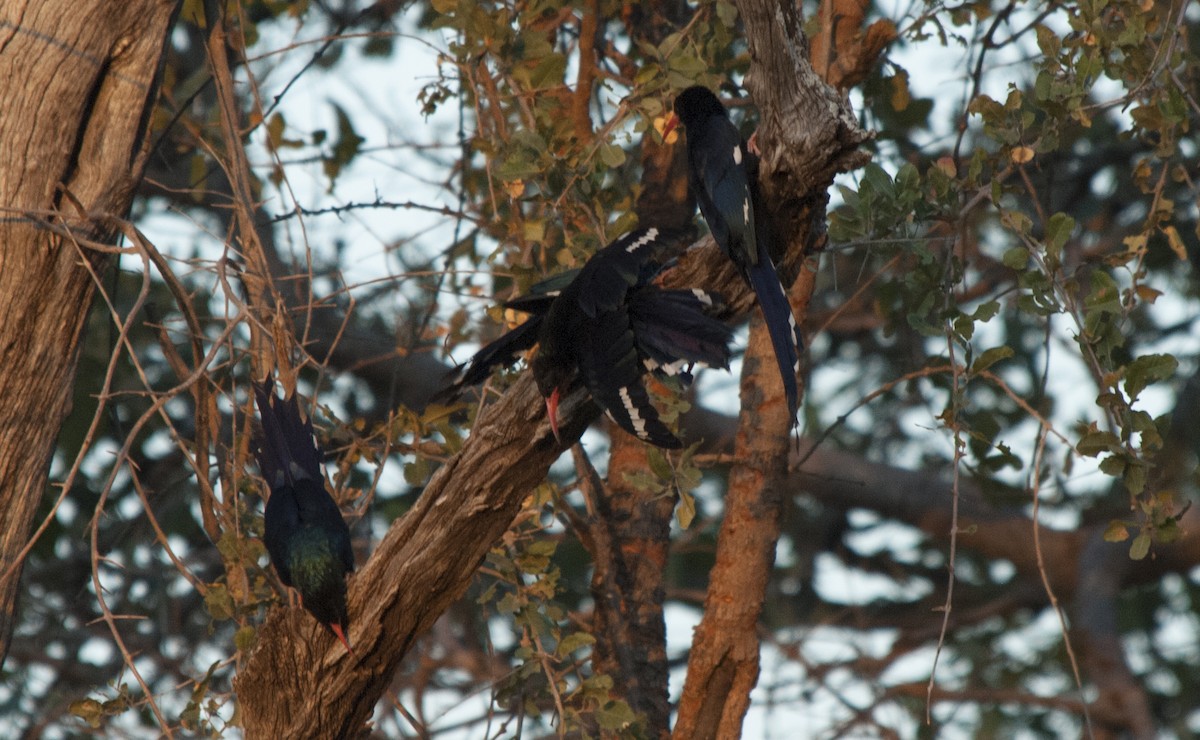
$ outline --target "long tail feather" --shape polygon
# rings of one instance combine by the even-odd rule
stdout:
[[[799,358],[798,349],[802,340],[789,302],[771,260],[764,252],[760,252],[760,262],[748,270],[751,285],[757,297],[766,322],[783,382],[792,424],[795,424],[798,404],[798,392],[797,377],[799,370]]]
[[[436,402],[445,402],[455,399],[465,388],[481,383],[487,379],[495,367],[512,363],[518,353],[530,348],[536,343],[543,316],[533,315],[523,323],[482,348],[463,364],[450,371],[447,375],[448,385],[433,395],[432,400]]]
[[[262,424],[262,436],[258,441],[257,455],[262,472],[269,485],[274,487],[286,482],[290,485],[300,478],[321,479],[320,465],[321,455],[315,444],[311,421],[302,419],[295,394],[284,400],[279,399],[274,392],[274,381],[269,378],[253,385]]]

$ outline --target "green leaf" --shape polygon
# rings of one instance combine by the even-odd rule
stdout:
[[[601,729],[609,731],[618,731],[630,727],[636,720],[636,715],[625,701],[616,701],[603,708],[596,710],[594,716]]]
[[[512,593],[508,593],[499,600],[496,605],[497,611],[501,614],[515,614],[524,604],[524,600]]]
[[[1017,246],[1007,250],[1002,257],[1002,261],[1005,266],[1015,270],[1024,270],[1028,262],[1028,252],[1026,248],[1022,246]]]
[[[1132,560],[1141,560],[1145,558],[1148,553],[1152,541],[1152,537],[1148,531],[1142,531],[1134,539],[1130,547],[1129,555]]]
[[[599,148],[598,153],[601,160],[608,167],[613,168],[621,166],[626,160],[626,154],[623,148],[614,144],[602,144]]]
[[[720,22],[728,28],[732,28],[736,26],[737,13],[737,9],[734,4],[725,0],[719,0],[716,4],[717,15]]]
[[[1126,460],[1124,456],[1118,455],[1108,455],[1101,460],[1099,467],[1101,471],[1107,475],[1115,477],[1123,476],[1126,468]]]
[[[975,361],[971,369],[971,373],[979,373],[987,369],[997,362],[1013,356],[1014,352],[1011,347],[1005,346],[991,348],[983,352]]]
[[[1120,440],[1116,435],[1110,432],[1101,430],[1092,430],[1083,436],[1076,446],[1077,451],[1083,456],[1094,457],[1103,452],[1120,448]]]
[[[863,170],[863,178],[864,184],[869,184],[873,187],[874,191],[886,197],[890,200],[894,199],[895,195],[893,180],[881,166],[871,161]]]
[[[1000,301],[992,300],[979,305],[971,315],[971,319],[977,322],[986,323],[998,313],[1000,309]]]
[[[517,151],[504,160],[496,170],[496,175],[502,180],[507,182],[530,178],[540,174],[542,169],[527,151]]]
[[[286,126],[286,122],[282,114],[277,112],[268,120],[266,128],[268,144],[273,148],[279,148],[283,142],[283,136]]]
[[[1144,492],[1147,475],[1146,465],[1140,461],[1133,461],[1126,465],[1124,476],[1124,482],[1128,491],[1131,496],[1137,496]]]
[[[652,473],[660,480],[671,480],[673,476],[673,471],[670,462],[659,448],[655,447],[647,447],[647,462]]]
[[[214,621],[221,621],[233,618],[234,604],[226,585],[218,583],[209,585],[204,596],[206,607]]]
[[[681,491],[679,493],[679,503],[676,509],[676,516],[681,528],[687,529],[695,518],[697,512],[695,500],[690,491]]]
[[[1140,356],[1126,367],[1125,390],[1130,402],[1134,401],[1148,385],[1164,380],[1174,375],[1178,367],[1178,362],[1175,357],[1169,354],[1154,354]]]
[[[1057,32],[1044,25],[1039,23],[1035,27],[1038,45],[1045,57],[1052,58],[1057,56],[1061,48],[1061,40]]]
[[[556,652],[559,658],[564,659],[573,652],[584,647],[589,646],[595,643],[596,639],[593,635],[585,632],[575,632],[565,637],[559,642]]]
[[[531,555],[545,557],[550,557],[556,552],[557,546],[557,542],[547,539],[534,541],[526,547],[526,552]]]
[[[1121,313],[1120,294],[1119,288],[1111,276],[1105,270],[1095,270],[1090,273],[1092,289],[1085,301],[1085,310],[1089,312],[1096,311],[1115,313]]]
[[[341,172],[358,154],[365,139],[357,134],[353,125],[353,121],[343,108],[336,104],[332,104],[338,124],[337,131],[337,139],[333,142],[332,153],[323,160],[324,171],[331,181],[335,180]]]
[[[567,60],[564,55],[556,52],[548,54],[539,61],[537,65],[529,74],[529,85],[534,89],[540,89],[560,85],[563,80],[567,65]]]
[[[1063,247],[1075,228],[1075,219],[1068,215],[1063,213],[1055,213],[1049,220],[1046,231],[1045,244],[1048,258],[1052,261],[1051,267],[1057,267],[1061,262],[1061,255]]]
[[[412,462],[405,464],[403,470],[405,481],[409,486],[420,486],[426,483],[430,474],[430,466],[428,460],[422,458],[418,458]]]
[[[1169,544],[1177,541],[1183,532],[1179,526],[1177,520],[1173,517],[1168,517],[1158,525],[1157,535],[1158,541],[1164,544]]]
[[[71,702],[67,710],[72,714],[79,717],[88,723],[88,725],[94,729],[100,727],[100,720],[104,713],[103,708],[100,702],[91,698]]]

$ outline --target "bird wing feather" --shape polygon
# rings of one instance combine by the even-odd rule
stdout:
[[[745,167],[745,149],[736,130],[726,118],[710,117],[703,128],[688,131],[690,169],[695,193],[702,213],[720,247],[744,273],[752,265],[758,262],[758,250],[754,230],[754,213],[750,185]]]
[[[581,339],[579,365],[583,381],[593,398],[620,427],[642,440],[663,448],[680,448],[682,444],[661,420],[641,381],[642,366],[636,350],[632,323],[626,310],[602,313],[594,322],[587,322],[586,331]]]
[[[723,306],[720,296],[697,289],[666,291],[648,288],[636,292],[630,299],[629,312],[638,351],[648,369],[670,375],[676,374],[686,367],[701,365],[709,367],[728,368],[730,356],[728,344],[732,335],[730,327],[708,314],[722,310]]]
[[[450,382],[430,399],[436,402],[446,402],[454,399],[467,387],[484,382],[495,367],[511,364],[519,353],[529,349],[536,343],[544,315],[535,314],[530,316],[526,321],[483,347],[464,363],[449,372],[444,380]],[[544,298],[547,309],[553,298]]]

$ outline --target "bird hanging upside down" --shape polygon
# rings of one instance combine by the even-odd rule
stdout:
[[[270,378],[253,386],[262,424],[262,435],[257,441],[256,454],[261,472],[271,491],[264,513],[264,542],[274,567],[284,585],[298,590],[303,606],[353,654],[347,635],[348,625],[345,575],[355,568],[349,530],[337,505],[326,489],[321,467],[321,452],[315,440],[311,420],[302,419],[295,393],[283,401],[274,394],[274,382]]]
[[[538,289],[505,305],[533,314],[523,324],[481,349],[461,369],[461,378],[437,395],[442,398],[455,396],[464,386],[483,381],[495,365],[510,363],[518,353],[538,343],[539,348],[532,362],[533,375],[545,400],[552,430],[558,438],[558,405],[578,376],[593,398],[617,425],[646,442],[671,450],[683,444],[663,423],[643,384],[642,375],[648,372],[690,380],[690,369],[697,365],[728,368],[730,329],[711,315],[724,309],[720,297],[700,290],[663,290],[651,281],[662,268],[663,256],[681,235],[656,228],[641,228],[625,234],[595,254],[563,288],[563,277],[550,278],[556,289]]]

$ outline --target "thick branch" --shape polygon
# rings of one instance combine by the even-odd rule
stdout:
[[[702,621],[696,630],[675,732],[681,738],[737,737],[758,675],[757,624],[773,564],[781,514],[788,439],[792,424],[779,375],[773,371],[773,353],[760,314],[754,313],[742,380],[742,404],[724,515]],[[817,245],[824,230],[826,192],[836,174],[863,163],[866,157],[857,148],[868,136],[858,128],[849,107],[812,70],[798,12],[792,3],[746,0],[739,4],[753,61],[746,83],[761,113],[759,140],[763,155],[759,176],[777,242],[774,246],[785,286],[801,273],[790,297],[804,314],[815,283],[813,271],[798,271],[807,249]]]
[[[716,562],[712,569],[703,618],[695,631],[675,734],[682,738],[738,737],[751,692],[759,676],[759,647],[756,627],[773,564],[783,500],[783,487],[790,420],[781,380],[774,371],[774,353],[761,314],[754,315],[742,379],[742,411],[734,454],[737,463],[732,467],[726,497],[726,508],[719,534]]]
[[[355,737],[365,733],[365,723],[410,645],[465,591],[484,556],[512,522],[526,496],[544,478],[549,467],[562,451],[550,434],[541,399],[529,374],[522,376],[502,398],[484,409],[463,449],[436,473],[413,509],[393,525],[368,562],[350,582],[350,638],[357,655],[350,656],[300,609],[274,611],[260,630],[258,644],[235,683],[248,738]],[[596,410],[575,392],[559,410],[564,442],[569,444],[579,437]]]

